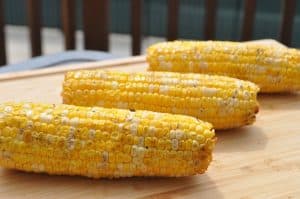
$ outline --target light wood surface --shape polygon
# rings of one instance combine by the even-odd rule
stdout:
[[[0,198],[213,198],[241,198],[245,199],[256,198],[300,198],[300,94],[278,94],[274,95],[258,95],[261,106],[257,121],[254,125],[239,129],[217,132],[218,141],[214,154],[214,159],[206,174],[191,177],[179,178],[126,178],[114,180],[103,179],[95,180],[82,177],[58,176],[51,176],[44,174],[38,174],[19,172],[11,170],[0,169]],[[104,67],[106,69],[128,71],[145,71],[147,66],[145,62],[145,58],[143,56],[112,61],[107,61],[33,71],[0,75],[0,102],[9,101],[19,101],[24,100],[38,102],[61,103],[60,95],[64,72],[71,69]]]

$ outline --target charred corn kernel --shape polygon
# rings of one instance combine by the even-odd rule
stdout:
[[[259,86],[261,92],[275,92],[300,91],[300,51],[293,49],[281,47],[277,47],[259,44],[251,44],[235,42],[213,41],[175,41],[173,42],[163,42],[150,46],[147,51],[147,60],[150,66],[148,70],[157,71],[188,72],[222,75],[233,77],[254,82]]]
[[[214,131],[211,124],[196,119],[192,117],[180,115],[173,115],[165,113],[158,113],[147,111],[139,111],[133,112],[128,110],[85,107],[66,105],[40,104],[34,103],[2,103],[0,107],[0,165],[4,167],[26,171],[65,175],[79,175],[97,178],[104,177],[113,178],[129,176],[188,176],[205,172],[212,158],[212,149],[215,142]],[[181,146],[179,151],[178,143],[192,142],[192,147]],[[141,129],[138,136],[133,128],[125,128],[133,125]],[[197,155],[198,159],[191,156],[186,156],[192,152]],[[170,136],[174,132],[180,132],[177,136]],[[192,132],[199,136],[191,137]],[[185,128],[192,125],[192,129]],[[90,113],[93,117],[87,117]],[[159,117],[159,123],[156,122]]]
[[[258,87],[253,83],[232,78],[220,76],[213,76],[193,73],[187,74],[164,72],[150,72],[136,73],[116,72],[99,70],[67,72],[63,85],[63,90],[62,94],[64,103],[69,104],[85,106],[97,106],[101,101],[101,106],[108,107],[125,108],[137,110],[141,109],[159,112],[164,112],[190,115],[209,122],[213,124],[215,129],[223,129],[237,127],[252,123],[258,110],[258,104],[256,98]],[[138,134],[137,123],[133,123],[131,127],[133,134]],[[84,95],[81,91],[84,89],[88,91]],[[96,96],[90,93],[96,89]],[[158,118],[152,122],[161,123]],[[204,127],[200,126],[197,128],[201,129]],[[113,84],[120,86],[111,86]]]

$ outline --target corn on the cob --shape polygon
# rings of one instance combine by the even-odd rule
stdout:
[[[216,129],[223,129],[237,127],[252,123],[255,119],[255,114],[258,110],[258,105],[256,98],[258,87],[253,83],[222,76],[212,76],[200,74],[189,74],[158,72],[150,72],[134,73],[118,72],[99,70],[85,70],[66,73],[63,85],[63,90],[62,94],[64,103],[69,104],[85,106],[101,106],[111,108],[111,107],[141,110],[146,110],[179,114],[184,114],[196,117],[202,120],[212,123]]]
[[[281,47],[268,46],[264,44],[251,44],[234,42],[208,41],[176,41],[172,42],[167,42],[159,43],[149,47],[147,53],[147,60],[150,66],[149,70],[156,71],[191,72],[209,74],[224,75],[254,82],[259,86],[261,92],[279,92],[296,91],[300,90],[300,50],[292,49]]]
[[[139,111],[133,112],[128,110],[87,107],[80,107],[69,105],[60,105],[29,103],[5,103],[0,105],[0,165],[4,167],[33,172],[43,172],[51,174],[74,175],[81,175],[95,178],[104,177],[113,178],[127,176],[187,176],[205,172],[212,158],[211,154],[215,142],[214,131],[211,124],[201,121],[189,116],[175,115],[145,111]]]

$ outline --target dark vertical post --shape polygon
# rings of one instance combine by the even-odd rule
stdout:
[[[138,55],[141,53],[141,49],[142,41],[141,43],[142,37],[142,27],[141,29],[142,14],[141,9],[142,11],[142,0],[131,0],[131,26],[132,48],[132,55]]]
[[[4,25],[4,11],[3,0],[0,0],[0,66],[5,65],[6,63],[6,53],[5,42]]]
[[[205,14],[204,31],[204,39],[207,40],[215,39],[216,25],[217,4],[217,0],[205,0]]]
[[[75,1],[73,0],[63,0],[61,1],[61,5],[62,15],[61,13],[62,19],[62,25],[64,36],[65,49],[67,50],[71,49],[75,49]]]
[[[168,23],[167,36],[167,40],[170,41],[177,39],[178,35],[178,25],[179,7],[179,0],[168,0]]]
[[[109,15],[108,17],[109,9],[109,0],[84,0],[83,3],[83,19],[84,41],[85,47],[86,49],[97,50],[108,51],[108,25]]]
[[[280,41],[284,44],[289,46],[291,43],[292,37],[292,33],[294,21],[294,17],[296,12],[296,0],[284,0],[283,14],[282,19],[280,33]]]
[[[27,19],[29,27],[30,36],[31,48],[31,53],[32,57],[41,55],[41,9],[40,0],[27,0]]]
[[[241,39],[242,41],[251,40],[253,32],[254,22],[255,18],[256,6],[256,0],[245,0],[244,7],[244,15],[243,19],[242,30]]]

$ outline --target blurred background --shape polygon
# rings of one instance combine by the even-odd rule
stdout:
[[[108,46],[101,49],[89,48],[89,49],[107,51],[118,57],[129,56],[133,54],[143,54],[147,46],[153,43],[166,40],[167,35],[172,33],[168,32],[168,17],[173,15],[168,12],[169,6],[178,10],[172,13],[177,20],[170,23],[177,27],[176,32],[174,37],[182,39],[192,39],[203,40],[207,39],[226,40],[244,40],[242,37],[243,22],[244,24],[245,4],[250,1],[240,0],[222,0],[209,2],[204,0],[175,0],[176,4],[170,5],[170,0],[145,0],[141,1],[123,0],[101,0],[101,4],[107,6],[107,24],[96,18],[90,19],[92,25],[96,24],[102,30],[103,26],[107,25],[108,39]],[[32,44],[30,40],[30,32],[28,26],[29,23],[40,23],[41,31],[41,54],[45,55],[62,52],[67,49],[72,49],[83,50],[85,45],[83,30],[84,26],[83,11],[93,8],[84,8],[84,1],[80,0],[69,1],[65,1],[65,5],[74,7],[74,12],[66,13],[74,16],[74,46],[67,48],[64,37],[63,24],[63,16],[62,4],[65,0],[39,0],[35,1],[29,0],[0,0],[2,6],[1,15],[3,16],[4,32],[4,41],[6,48],[6,64],[18,63],[28,59],[33,55],[39,55],[39,53],[32,55],[31,48]],[[253,1],[255,9],[253,25],[249,30],[251,31],[249,39],[271,38],[280,40],[280,30],[283,25],[284,0],[260,0],[258,1]],[[300,47],[300,0],[291,1],[295,7],[291,10],[286,10],[287,16],[289,12],[294,12],[290,41],[288,45],[294,47]],[[216,24],[210,28],[214,30],[213,34],[209,39],[205,34],[205,27],[210,26],[205,22],[205,18],[213,18],[211,22]],[[141,48],[137,47],[134,53],[131,47],[132,45],[140,45],[136,43],[133,44],[132,37],[135,31],[136,37],[141,37]],[[210,9],[213,4],[217,6],[215,15],[205,13],[205,9]],[[133,27],[132,22],[132,17],[138,17],[141,26]],[[39,9],[38,15],[33,15],[31,20],[28,12],[34,12]],[[140,33],[133,30],[140,27],[142,33]],[[133,9],[137,6],[140,8],[133,13]],[[40,17],[40,20],[34,21],[35,17]],[[86,2],[93,2],[93,0],[86,0]],[[31,8],[28,7],[28,1],[31,5]],[[103,37],[102,34],[97,37]]]

